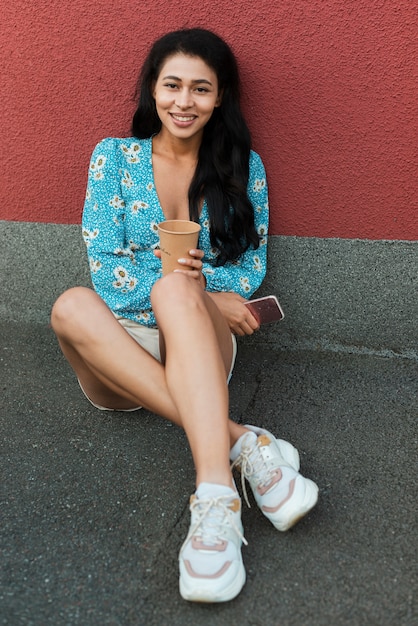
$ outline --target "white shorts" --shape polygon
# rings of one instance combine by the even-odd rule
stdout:
[[[143,348],[157,360],[161,362],[161,358],[159,342],[159,330],[156,328],[151,328],[114,314],[116,318],[134,340]],[[227,381],[229,384],[232,375],[237,353],[237,342],[235,336],[231,333],[232,346],[233,350],[231,365]],[[113,411],[116,409],[104,407],[96,404],[89,398],[78,380],[82,392],[92,405],[100,410]],[[141,409],[141,406],[128,409],[117,409],[121,411],[129,412]]]

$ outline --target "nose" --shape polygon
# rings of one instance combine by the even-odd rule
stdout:
[[[176,98],[175,103],[181,110],[189,108],[193,105],[193,102],[191,94],[188,89],[185,87],[181,89],[176,93]]]

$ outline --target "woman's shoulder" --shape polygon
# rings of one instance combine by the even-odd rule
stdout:
[[[148,171],[152,162],[152,146],[151,139],[140,139],[133,137],[118,138],[114,137],[106,137],[96,144],[90,159],[90,171],[96,180],[103,180],[105,172],[108,177],[116,176],[121,172],[127,172],[127,175],[132,176],[135,171]]]
[[[114,137],[107,137],[97,143],[94,150],[96,152],[101,150],[108,153],[113,153],[118,152],[133,159],[131,162],[135,162],[134,156],[139,156],[141,152],[146,151],[151,144],[151,138],[141,139],[134,137],[126,137],[122,138]]]

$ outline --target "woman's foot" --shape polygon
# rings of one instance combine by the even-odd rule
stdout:
[[[179,558],[180,576],[180,593],[185,600],[200,602],[223,602],[233,599],[241,590],[246,580],[246,576],[241,553],[241,542],[248,543],[244,540],[241,519],[241,501],[236,491],[226,486],[202,482],[190,500],[191,522],[189,532],[180,552]]]
[[[277,439],[267,430],[250,426],[245,427],[250,431],[241,436],[231,450],[232,467],[236,467],[241,473],[243,490],[248,506],[249,504],[245,486],[245,479],[249,482],[257,504],[263,513],[279,531],[286,531],[311,510],[318,500],[318,487],[313,481],[302,476],[299,472],[299,455],[296,449],[289,443],[283,440]]]

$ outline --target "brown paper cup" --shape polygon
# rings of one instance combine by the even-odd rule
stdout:
[[[187,270],[191,268],[178,263],[178,258],[192,258],[189,254],[189,250],[197,248],[199,233],[201,229],[200,225],[194,222],[185,220],[169,220],[158,224],[163,276],[177,269]]]

